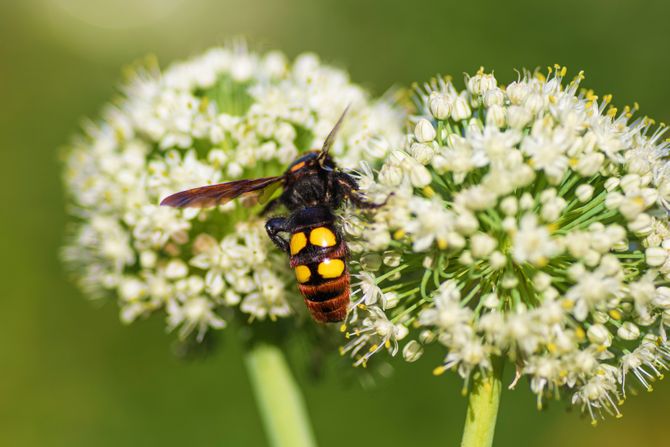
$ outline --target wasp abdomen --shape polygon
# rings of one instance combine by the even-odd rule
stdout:
[[[305,298],[305,302],[314,319],[321,322],[336,322],[341,321],[345,318],[349,301],[349,275],[346,263],[347,247],[332,222],[322,222],[310,227],[305,226],[292,233],[289,243],[290,257],[290,264],[295,273],[299,289]]]

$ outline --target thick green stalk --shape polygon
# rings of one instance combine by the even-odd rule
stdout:
[[[478,372],[474,375],[472,387],[469,394],[467,411],[461,447],[492,447],[502,387],[502,374],[504,362],[502,358],[494,358],[492,364],[492,370],[486,374]]]
[[[259,343],[250,348],[246,353],[245,362],[267,436],[272,447],[312,447],[316,445],[302,395],[289,369],[282,352],[277,346]]]

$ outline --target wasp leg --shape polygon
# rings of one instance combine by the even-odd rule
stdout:
[[[386,198],[382,203],[373,203],[367,200],[364,196],[359,193],[347,194],[347,199],[351,201],[352,204],[358,208],[363,209],[376,209],[382,207],[387,204],[389,197],[393,194],[389,194]]]
[[[378,204],[370,202],[358,191],[358,185],[354,178],[347,174],[340,174],[337,179],[337,182],[342,191],[343,195],[356,207],[362,209],[375,209],[384,206],[388,200],[388,196],[383,203]]]
[[[288,219],[281,217],[275,217],[268,220],[265,225],[266,232],[274,244],[281,250],[285,252],[289,252],[289,245],[287,240],[279,236],[279,232],[288,232]]]

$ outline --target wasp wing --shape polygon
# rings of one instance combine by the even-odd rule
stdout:
[[[284,180],[284,176],[275,176],[249,180],[239,180],[218,184],[194,188],[173,194],[162,200],[160,204],[163,205],[182,208],[187,207],[197,207],[202,208],[211,207],[224,204],[244,194],[253,192],[262,193],[262,190],[272,185],[281,186],[276,184]]]
[[[324,161],[328,154],[331,147],[335,141],[337,135],[344,119],[348,112],[351,105],[347,105],[343,112],[329,134],[326,138],[322,147],[321,152],[319,155],[319,159]]]

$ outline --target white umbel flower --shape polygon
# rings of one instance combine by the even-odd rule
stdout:
[[[363,154],[372,163],[401,141],[402,114],[386,100],[372,101],[364,90],[350,82],[346,72],[322,64],[314,54],[303,54],[292,63],[280,52],[257,54],[239,46],[212,49],[188,61],[177,63],[162,72],[154,63],[136,70],[121,88],[122,95],[104,109],[100,120],[86,124],[83,134],[75,139],[66,153],[65,182],[74,216],[73,235],[64,252],[68,264],[72,266],[82,287],[91,295],[118,297],[123,320],[127,322],[164,308],[169,328],[178,328],[181,338],[194,331],[200,340],[208,328],[221,329],[236,307],[251,320],[283,318],[302,308],[286,258],[271,245],[256,210],[236,201],[213,210],[180,210],[157,206],[161,199],[171,193],[192,187],[231,180],[280,174],[299,153],[319,146],[347,105],[350,112],[331,151],[342,167],[357,167]]]
[[[383,294],[393,290],[398,302],[393,308],[374,309],[374,321],[389,321],[406,341],[403,357],[412,362],[421,345],[434,342],[445,346],[445,360],[434,372],[455,371],[467,380],[474,370],[491,370],[494,358],[504,357],[517,368],[517,379],[527,376],[540,406],[547,395],[564,391],[595,420],[604,413],[619,415],[618,404],[632,385],[646,388],[669,367],[670,349],[666,335],[670,305],[670,226],[667,212],[670,168],[667,161],[669,142],[662,139],[665,127],[654,128],[652,119],[634,117],[635,109],[627,107],[620,111],[610,106],[611,98],[580,89],[582,74],[565,83],[565,67],[557,67],[547,75],[526,73],[505,88],[482,70],[466,80],[467,90],[459,92],[448,79],[435,79],[417,93],[418,115],[410,119],[417,126],[407,137],[406,155],[396,151],[381,168],[378,184],[370,183],[369,192],[390,195],[387,204],[371,218],[362,234],[387,232],[386,245],[361,245],[361,250],[396,252],[396,263],[379,267],[367,287]],[[365,361],[379,349],[381,339],[359,325],[368,321],[358,308],[346,331],[357,353],[365,352]],[[416,152],[411,145],[430,142],[434,154],[422,160],[430,181],[419,185],[411,181],[410,167],[400,161]],[[406,326],[407,335],[397,329],[397,325]],[[362,344],[369,343],[376,349],[366,350]],[[392,170],[393,182],[384,181]],[[636,381],[625,381],[632,374]]]

